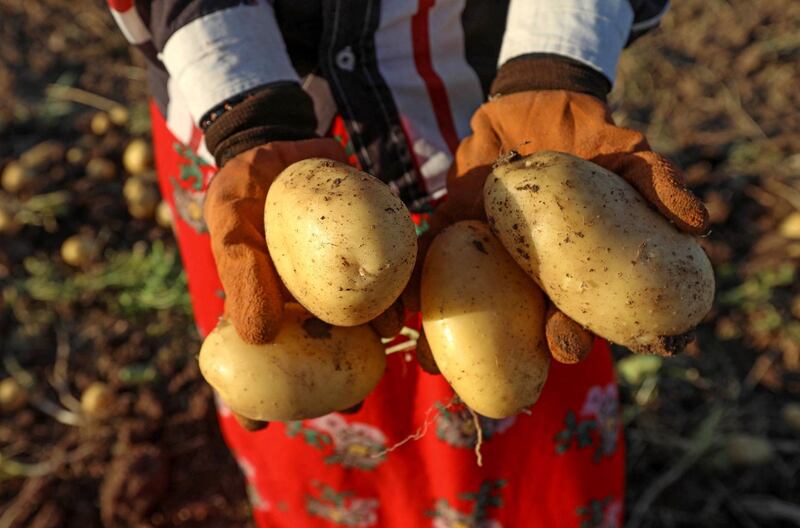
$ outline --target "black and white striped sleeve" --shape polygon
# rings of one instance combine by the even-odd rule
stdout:
[[[108,0],[112,14],[129,42],[138,47],[154,61],[160,62],[169,74],[172,83],[176,84],[196,124],[210,110],[232,98],[260,87],[284,81],[298,82],[299,78],[291,63],[271,5],[267,0]]]

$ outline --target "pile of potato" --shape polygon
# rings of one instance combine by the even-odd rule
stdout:
[[[478,413],[495,419],[515,415],[536,402],[547,378],[550,357],[545,338],[546,297],[564,313],[600,337],[646,354],[661,351],[666,341],[692,330],[710,310],[714,292],[714,277],[709,260],[693,237],[680,232],[650,207],[622,178],[589,162],[558,152],[543,152],[497,165],[485,183],[484,198],[488,224],[475,221],[458,222],[441,232],[430,246],[422,272],[421,293],[423,324],[433,361],[461,399]],[[259,420],[297,420],[321,415],[357,404],[378,384],[385,367],[385,354],[379,337],[367,324],[394,303],[408,282],[417,252],[415,229],[406,208],[384,183],[354,168],[328,160],[312,159],[289,166],[270,187],[265,210],[266,242],[281,279],[299,304],[287,305],[284,326],[273,343],[257,346],[244,343],[225,320],[205,339],[200,358],[201,371],[230,407],[243,417]]]

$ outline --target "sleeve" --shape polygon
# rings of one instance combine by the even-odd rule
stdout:
[[[636,38],[656,26],[668,8],[668,0],[511,0],[498,62],[499,71],[491,90],[492,94],[508,93],[536,89],[564,89],[588,93],[604,100],[613,84],[619,58],[624,47]]]
[[[212,109],[235,97],[263,86],[286,81],[297,83],[299,79],[290,61],[271,4],[265,0],[108,0],[112,15],[129,42],[140,49],[155,63],[162,66],[177,85],[196,123]]]
[[[256,146],[279,140],[299,140],[315,136],[316,118],[311,97],[300,87],[298,75],[292,65],[271,4],[266,0],[108,0],[113,17],[130,43],[140,49],[156,67],[164,70],[187,106],[195,124],[199,124],[210,112],[230,103],[235,104],[205,129],[206,146],[220,167],[237,154]]]

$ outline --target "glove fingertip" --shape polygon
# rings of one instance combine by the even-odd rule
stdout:
[[[557,361],[564,364],[573,364],[578,363],[587,357],[593,347],[594,335],[586,329],[557,309],[552,309],[548,315],[545,327],[545,333],[548,346],[552,356]]]
[[[227,315],[240,337],[246,342],[252,344],[263,344],[268,343],[275,339],[280,329],[280,323],[283,317],[283,307],[282,302],[269,301],[261,303],[257,306],[237,305],[229,310]]]
[[[426,373],[434,375],[441,374],[431,351],[430,346],[424,333],[421,333],[417,341],[416,352],[417,360],[420,366]]]
[[[645,198],[682,231],[694,235],[703,235],[709,231],[709,214],[704,204],[685,184],[685,179],[681,170],[667,158],[651,151],[641,151],[626,156],[620,167],[625,174],[625,178],[636,187]]]
[[[359,412],[363,406],[364,404],[364,400],[363,400],[352,406],[342,410],[338,411],[339,413],[344,414],[355,414]]]
[[[398,299],[386,310],[376,318],[369,322],[371,326],[382,338],[391,338],[395,336],[402,330],[404,322],[404,312],[403,301]]]
[[[231,412],[239,425],[246,430],[250,432],[254,432],[262,430],[268,427],[269,422],[265,421],[251,419],[235,412]]]

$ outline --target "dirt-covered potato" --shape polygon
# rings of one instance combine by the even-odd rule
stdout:
[[[379,180],[350,166],[329,160],[314,158],[295,163],[284,170],[270,187],[265,206],[265,226],[268,249],[281,279],[297,301],[320,319],[338,326],[352,326],[364,323],[378,316],[398,298],[407,283],[414,265],[417,249],[415,227],[404,204]]]
[[[484,188],[485,208],[491,227],[520,266],[536,280],[555,305],[570,317],[598,335],[639,352],[669,354],[683,346],[681,336],[695,327],[710,310],[714,294],[714,274],[708,258],[694,238],[679,231],[647,204],[637,191],[621,178],[597,165],[564,153],[540,152],[522,159],[499,164],[488,178]]]
[[[461,399],[478,413],[493,418],[502,418],[516,414],[537,401],[547,376],[550,359],[544,336],[545,301],[541,290],[517,265],[483,222],[466,221],[455,224],[439,234],[430,247],[424,264],[421,288],[421,298],[424,330],[436,365]]]
[[[252,345],[243,341],[229,322],[223,319],[204,341],[199,357],[200,369],[206,381],[216,389],[224,402],[236,413],[252,420],[287,421],[318,417],[334,411],[346,409],[362,401],[373,389],[382,377],[386,363],[385,351],[380,339],[368,325],[345,328],[332,326],[314,317],[295,303],[286,304],[281,329],[273,342],[262,345]]]

